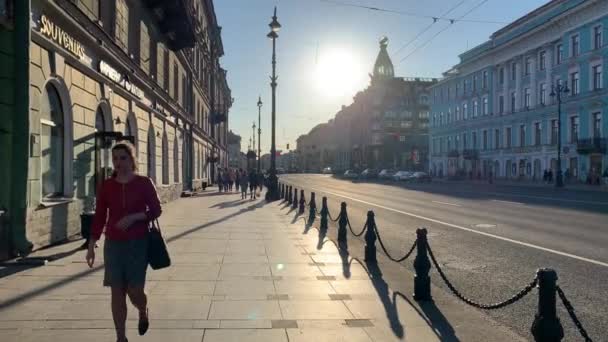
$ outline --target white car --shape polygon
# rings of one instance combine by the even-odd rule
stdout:
[[[355,171],[351,170],[347,170],[344,174],[344,176],[345,178],[354,179],[358,178],[358,174]]]
[[[322,170],[322,174],[332,174],[332,170],[331,167],[326,167]]]
[[[378,178],[383,179],[392,179],[393,175],[394,175],[395,171],[390,169],[384,169],[378,174]]]
[[[393,180],[398,181],[409,181],[413,177],[413,173],[408,171],[397,171],[393,176]]]

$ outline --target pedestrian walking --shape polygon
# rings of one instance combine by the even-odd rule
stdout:
[[[240,189],[240,181],[242,170],[240,169],[236,170],[235,168],[235,190],[237,193]]]
[[[247,197],[247,189],[249,185],[248,182],[248,177],[246,173],[246,171],[242,170],[240,171],[239,184],[241,192],[241,199],[246,199]]]
[[[229,169],[229,178],[228,182],[229,186],[229,191],[232,192],[233,190],[233,186],[235,182],[236,178],[235,174],[235,170],[233,169]],[[238,188],[238,185],[237,186]]]
[[[263,191],[264,181],[264,174],[261,172],[260,171],[257,175],[257,184],[259,188],[259,193],[261,194],[262,189]]]
[[[139,315],[138,329],[139,335],[144,335],[149,327],[148,299],[145,292],[146,272],[148,265],[148,225],[161,215],[161,205],[154,186],[148,177],[138,175],[133,144],[126,142],[120,142],[112,148],[112,158],[114,169],[114,175],[102,183],[97,193],[96,210],[92,230],[92,235],[86,256],[87,265],[92,268],[95,261],[95,244],[100,238],[105,227],[104,258],[105,269],[103,285],[111,288],[111,308],[118,342],[127,342],[126,331],[127,305],[126,300],[127,295],[134,306],[138,309]]]
[[[218,168],[217,171],[217,177],[218,191],[221,193],[223,189],[223,172],[221,168]]]
[[[230,177],[229,174],[228,168],[225,168],[222,174],[222,183],[224,188],[224,192],[228,192],[228,188],[229,178]]]
[[[249,181],[250,193],[250,197],[252,200],[257,198],[256,197],[257,180],[257,176],[254,170],[251,170],[249,174]]]

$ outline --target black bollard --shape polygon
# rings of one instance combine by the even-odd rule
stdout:
[[[293,194],[294,192],[294,196],[292,205],[292,209],[296,209],[298,206],[298,193],[297,188],[295,188]]]
[[[309,225],[311,224],[315,221],[316,215],[316,207],[315,192],[311,192],[311,196],[309,204],[310,209],[309,212],[309,220],[308,218]]]
[[[291,205],[293,201],[293,186],[289,186],[288,195],[288,203]]]
[[[375,228],[375,220],[374,216],[375,216],[373,211],[368,211],[366,224],[367,230],[365,236],[365,261],[371,263],[377,263],[376,252],[376,248],[375,244],[377,239]]]
[[[299,210],[299,214],[304,214],[305,210],[306,201],[305,200],[305,194],[304,190],[301,190],[300,193]]]
[[[428,256],[428,249],[427,232],[426,228],[420,228],[416,230],[417,240],[417,255],[413,263],[415,271],[414,286],[414,299],[417,301],[431,301],[432,299],[431,295],[429,271],[431,267],[431,263]]]
[[[279,186],[279,193],[280,199],[284,200],[284,184],[280,183]]]
[[[324,196],[322,199],[322,208],[320,212],[321,216],[320,221],[320,228],[319,228],[321,232],[326,233],[328,229],[328,222],[329,210],[327,204],[327,197]]]
[[[347,223],[348,221],[347,206],[345,202],[341,202],[341,209],[339,218],[338,223],[339,223],[338,228],[338,241],[340,244],[344,244],[347,248]]]
[[[564,336],[563,328],[556,312],[556,289],[557,273],[552,269],[544,268],[537,271],[538,287],[539,291],[538,304],[538,309],[533,323],[531,329],[532,334],[536,342],[558,342],[562,340]]]

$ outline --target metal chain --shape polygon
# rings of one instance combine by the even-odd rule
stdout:
[[[355,233],[352,227],[348,218],[347,219],[347,223],[350,230],[353,235],[357,237],[361,236],[366,230],[368,228],[367,221],[366,224],[364,226],[362,230],[359,234]]]
[[[399,263],[405,260],[412,254],[415,249],[417,245],[417,241],[414,241],[414,242],[409,251],[401,258],[397,259],[391,256],[389,252],[387,250],[382,240],[378,231],[377,226],[374,225],[373,229],[374,229],[378,238],[380,245],[387,257],[391,260]]]
[[[331,214],[328,209],[328,215],[329,219],[333,222],[337,222],[340,219],[341,215],[341,214],[338,215],[336,219],[333,219]]]
[[[567,311],[574,323],[579,332],[586,342],[592,342],[592,340],[587,333],[582,324],[576,315],[575,311],[572,305],[565,295],[562,289],[558,286],[556,286],[557,292],[565,307]]]
[[[521,299],[532,291],[537,284],[538,278],[536,277],[527,285],[520,291],[511,297],[506,300],[502,302],[491,304],[484,304],[476,302],[466,297],[459,292],[447,278],[436,260],[434,255],[429,245],[427,245],[428,252],[439,274],[453,294],[460,299],[466,303],[470,305],[479,309],[491,310],[496,309],[502,308],[514,303]]]

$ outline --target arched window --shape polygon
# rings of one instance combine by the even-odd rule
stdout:
[[[51,84],[47,84],[45,88],[45,95],[43,101],[41,113],[41,137],[40,141],[41,153],[41,178],[42,196],[46,198],[53,197],[59,197],[64,195],[65,175],[64,177],[65,146],[64,113],[62,103],[57,89]]]
[[[151,125],[148,131],[147,152],[147,173],[149,178],[156,184],[156,161],[155,155],[156,157],[155,136],[154,129]]]
[[[164,132],[162,138],[162,146],[161,144],[162,150],[161,160],[162,168],[162,183],[165,184],[169,184],[169,163],[168,159],[169,157],[168,140],[166,132]]]
[[[179,142],[177,136],[175,136],[173,146],[173,163],[174,171],[173,169],[174,181],[175,183],[179,183],[180,179],[179,178]]]

